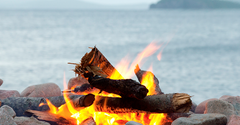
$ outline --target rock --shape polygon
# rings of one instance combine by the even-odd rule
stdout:
[[[172,125],[226,125],[227,123],[227,119],[225,115],[219,114],[210,113],[208,114],[193,114],[188,117],[189,118],[183,117],[181,117],[172,122]]]
[[[0,90],[0,99],[5,99],[9,97],[20,97],[20,93],[18,91],[14,90]]]
[[[88,84],[90,83],[84,78],[80,76],[77,77],[71,78],[68,83],[68,89],[71,89],[73,87],[80,86],[87,83]]]
[[[2,112],[0,112],[0,125],[17,125],[14,121],[13,119],[14,118],[9,115],[4,111]]]
[[[42,84],[30,86],[25,89],[21,94],[21,97],[46,97],[61,96],[61,90],[58,85],[57,85],[54,83],[44,83],[46,84]]]
[[[141,125],[143,124],[132,121],[127,122],[125,125]]]
[[[192,101],[192,105],[190,111],[194,113],[197,106],[197,104],[193,102]]]
[[[225,101],[232,104],[234,108],[236,114],[239,115],[240,115],[240,97],[238,96],[223,96],[219,99]]]
[[[225,101],[219,100],[211,100],[213,101],[209,101],[206,106],[206,109],[204,113],[217,113],[226,115],[229,120],[229,118],[230,116],[235,114],[234,108],[233,105]]]
[[[195,113],[199,114],[203,114],[205,110],[205,106],[209,101],[213,100],[217,100],[217,98],[211,98],[213,99],[209,99],[202,102],[196,107],[195,112]]]
[[[32,117],[15,117],[14,120],[17,125],[51,125],[49,123],[42,121],[38,121],[36,118]]]
[[[10,116],[14,118],[16,115],[15,111],[9,106],[7,105],[3,105],[0,109],[0,113],[3,112],[4,112]]]
[[[233,116],[230,116],[229,120],[227,121],[229,121],[227,125],[238,125],[240,122],[240,116],[235,115],[231,115]]]
[[[228,95],[224,95],[218,99],[223,100],[229,97],[232,97]]]
[[[1,78],[0,81],[0,87],[3,83],[3,80]]]

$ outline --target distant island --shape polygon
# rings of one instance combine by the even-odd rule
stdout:
[[[155,4],[151,4],[150,7],[150,9],[233,9],[237,8],[240,9],[240,3],[233,2],[229,1],[217,0],[161,0]]]

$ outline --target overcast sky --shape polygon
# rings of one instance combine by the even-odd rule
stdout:
[[[136,4],[147,3],[152,4],[150,3],[155,3],[160,0],[80,0],[83,1],[95,3],[102,4],[116,4],[114,5],[119,4]]]

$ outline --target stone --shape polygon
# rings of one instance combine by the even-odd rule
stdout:
[[[230,116],[229,121],[227,125],[236,125],[240,124],[240,116],[235,115],[231,115],[233,116]]]
[[[68,83],[68,89],[71,89],[77,87],[75,86],[80,86],[87,83],[88,85],[89,83],[86,79],[81,76],[79,76],[77,77],[71,78]]]
[[[177,119],[172,122],[172,125],[226,125],[227,123],[227,117],[225,115],[221,114],[210,113],[208,114],[193,114],[186,118],[187,117],[181,117]]]
[[[202,102],[195,108],[195,113],[198,114],[203,114],[205,110],[205,107],[208,102],[212,100],[217,100],[217,98],[211,98],[213,99],[209,99]]]
[[[61,96],[61,92],[62,94],[61,90],[57,84],[53,83],[47,83],[43,84],[40,84],[27,87],[21,94],[21,97],[46,97]]]
[[[40,121],[33,117],[16,117],[15,116],[14,121],[17,125],[51,125],[49,123],[42,121]]]
[[[134,121],[130,121],[125,124],[126,125],[142,125],[142,124]]]
[[[206,114],[207,113],[217,113],[226,115],[229,120],[229,118],[230,116],[235,114],[234,108],[233,105],[225,101],[221,100],[211,100],[213,101],[209,101],[206,106],[206,109],[204,113]]]
[[[4,111],[2,112],[0,112],[0,125],[17,125],[14,121],[13,119],[14,118],[9,115]]]
[[[234,108],[236,114],[239,115],[240,115],[240,97],[238,96],[223,96],[219,99],[225,101],[232,104]]]
[[[9,97],[20,97],[20,93],[18,91],[14,90],[0,90],[0,99],[5,99]]]
[[[15,111],[9,106],[7,105],[3,105],[0,109],[0,113],[3,112],[4,112],[10,116],[14,118],[16,115]]]
[[[0,87],[3,83],[3,80],[1,78],[0,81]]]
[[[190,111],[194,113],[197,106],[197,104],[193,102],[192,101],[192,105]]]

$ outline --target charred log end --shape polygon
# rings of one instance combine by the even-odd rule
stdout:
[[[95,99],[95,95],[91,94],[88,94],[88,95],[77,98],[73,100],[73,103],[75,107],[87,107],[93,104],[93,103]]]
[[[178,113],[185,113],[189,111],[192,105],[191,96],[187,95],[189,94],[183,93],[176,93],[175,95],[174,93],[172,100],[173,106],[177,114]]]
[[[145,98],[146,97],[148,92],[149,92],[147,88],[144,86],[142,86],[137,89],[138,94],[137,92],[136,95],[135,95],[137,99],[141,99],[140,100]]]

